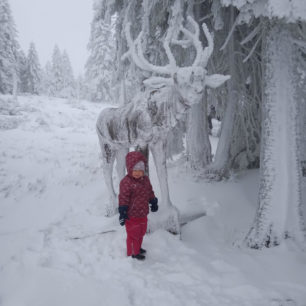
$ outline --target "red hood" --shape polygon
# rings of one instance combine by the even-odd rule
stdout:
[[[140,161],[143,161],[145,165],[146,168],[147,166],[147,160],[146,158],[141,152],[137,151],[132,151],[134,152],[129,152],[126,156],[126,166],[128,174],[128,175],[132,176],[133,167]]]

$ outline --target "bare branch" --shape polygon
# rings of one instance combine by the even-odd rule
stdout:
[[[247,37],[243,39],[240,43],[242,45],[243,45],[250,41],[257,35],[261,28],[261,24],[260,24],[256,26]]]
[[[213,16],[213,13],[211,13],[199,19],[200,22],[202,22],[207,19]]]
[[[220,51],[224,50],[230,40],[231,37],[234,32],[235,29],[238,23],[239,17],[239,15],[238,15],[235,20],[231,29],[224,43],[220,49]]]
[[[262,33],[258,38],[254,45],[253,46],[250,52],[247,57],[243,60],[243,63],[247,62],[250,57],[251,57],[255,50],[258,44],[262,37]]]
[[[306,52],[306,41],[296,39],[292,39],[292,42],[298,46],[299,47],[305,50]]]

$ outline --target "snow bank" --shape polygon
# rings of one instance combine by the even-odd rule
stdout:
[[[214,306],[233,305],[306,306],[306,295],[305,254],[288,245],[260,252],[239,247],[239,243],[249,229],[255,213],[258,182],[258,171],[251,171],[240,174],[226,182],[210,183],[192,180],[181,160],[169,163],[169,175],[171,198],[182,214],[205,212],[205,216],[183,226],[181,238],[159,229],[145,236],[144,245],[148,252],[146,262],[139,262],[125,256],[125,229],[118,225],[117,217],[107,218],[103,216],[106,188],[103,182],[95,125],[96,117],[103,106],[83,101],[78,102],[38,97],[19,97],[18,108],[12,107],[17,124],[0,130],[0,302],[0,306],[109,305],[160,305],[207,305]],[[156,173],[152,170],[152,183],[159,194]],[[8,101],[9,97],[0,97],[1,109],[9,108],[2,100]],[[0,127],[7,119],[7,115],[0,111]],[[162,217],[162,207],[156,214],[156,218]],[[218,139],[211,137],[214,148]]]

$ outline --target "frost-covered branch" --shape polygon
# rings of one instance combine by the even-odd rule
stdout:
[[[240,43],[242,45],[243,45],[249,42],[250,41],[257,35],[261,28],[261,24],[260,24],[256,26]]]
[[[229,42],[232,35],[233,34],[236,27],[240,18],[239,19],[239,15],[238,15],[235,20],[229,33],[223,45],[221,46],[220,51],[224,50],[226,47],[228,43]]]
[[[204,22],[203,21],[212,17],[213,17],[213,13],[211,13],[199,19],[200,22]]]
[[[306,41],[296,39],[292,39],[292,42],[297,45],[297,46],[301,48],[305,51],[306,51]]]
[[[257,40],[253,46],[250,52],[247,56],[243,61],[243,63],[247,62],[250,57],[251,57],[255,50],[258,44],[262,37],[262,33],[258,38]]]

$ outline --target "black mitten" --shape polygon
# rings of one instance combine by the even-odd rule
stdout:
[[[128,218],[127,212],[128,210],[128,206],[126,205],[120,205],[118,209],[119,213],[119,222],[121,226],[125,225],[126,218],[127,220]]]
[[[149,201],[151,209],[151,212],[157,212],[158,210],[158,200],[156,197],[149,200]]]

